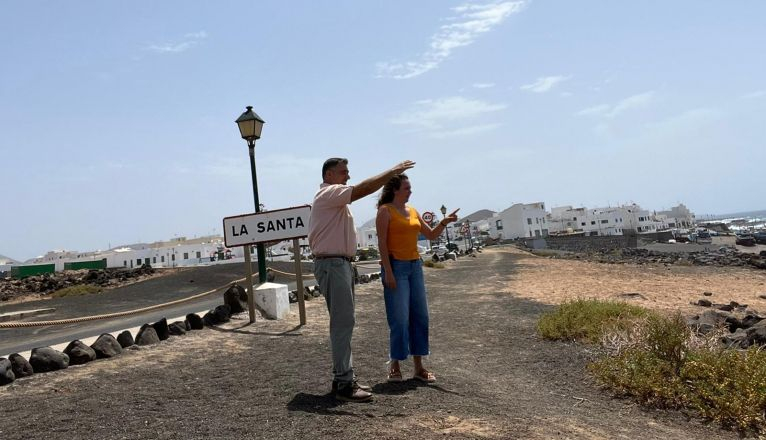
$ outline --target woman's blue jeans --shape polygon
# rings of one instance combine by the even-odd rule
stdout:
[[[422,259],[406,261],[391,259],[392,271],[396,280],[396,288],[392,289],[384,286],[384,296],[387,316],[390,332],[390,359],[395,360],[406,360],[409,355],[420,356],[425,356],[429,354],[429,318],[427,300],[422,267]],[[385,279],[385,270],[381,269],[381,279]]]

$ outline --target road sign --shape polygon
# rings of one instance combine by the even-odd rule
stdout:
[[[433,222],[434,218],[434,213],[432,212],[424,212],[422,215],[422,219],[428,224],[430,225]]]
[[[225,243],[227,247],[241,246],[272,241],[279,241],[294,238],[300,238],[308,235],[308,224],[311,206],[309,205],[295,207],[223,218],[223,222]]]

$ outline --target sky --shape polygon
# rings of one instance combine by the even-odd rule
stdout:
[[[54,249],[89,251],[125,244],[222,233],[223,217],[254,212],[248,152],[234,121],[250,104],[266,122],[255,152],[260,200],[268,210],[308,204],[321,181],[321,164],[327,157],[348,157],[352,185],[409,158],[418,164],[409,173],[414,192],[409,202],[421,212],[436,211],[443,204],[466,215],[483,208],[500,211],[516,203],[545,202],[547,208],[564,205],[598,207],[634,202],[649,210],[663,210],[683,202],[698,215],[765,209],[766,116],[766,1],[516,1],[474,2],[439,0],[369,2],[253,1],[24,2],[0,0],[0,174],[0,254],[23,261]],[[374,216],[376,197],[356,201],[352,207],[358,226]]]

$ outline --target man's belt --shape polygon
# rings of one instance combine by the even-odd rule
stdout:
[[[315,255],[314,258],[315,260],[330,259],[341,259],[345,260],[349,262],[353,262],[355,260],[351,257],[350,257],[343,255]]]

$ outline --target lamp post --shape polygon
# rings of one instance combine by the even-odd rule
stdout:
[[[472,243],[470,229],[470,224],[468,220],[464,221],[464,225],[466,232],[464,235],[464,239],[466,248],[466,252],[471,246],[472,248]]]
[[[445,230],[448,244],[447,246],[447,250],[450,251],[450,240],[449,231],[447,227],[448,226],[445,226]],[[443,204],[440,209],[441,213],[442,213],[444,218],[446,218],[446,215],[447,209]]]
[[[259,201],[255,163],[255,152],[254,154],[255,141],[260,138],[264,122],[252,109],[252,106],[247,106],[245,112],[235,121],[239,128],[242,138],[246,140],[248,145],[249,151],[255,211],[257,213],[261,211],[261,205]],[[257,246],[257,251],[259,282],[264,284],[267,280],[266,276],[265,247],[260,242]],[[246,245],[246,251],[249,256],[251,247]]]

